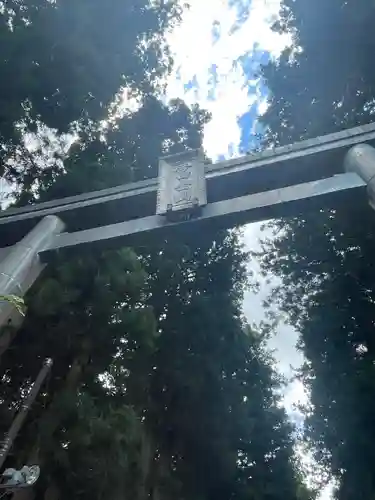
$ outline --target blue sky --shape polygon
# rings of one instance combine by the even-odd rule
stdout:
[[[189,105],[197,103],[212,114],[212,121],[205,127],[204,146],[206,152],[214,161],[240,155],[254,148],[258,142],[258,136],[262,130],[257,120],[267,107],[267,89],[258,74],[260,65],[266,63],[272,58],[277,58],[285,46],[290,43],[290,37],[272,32],[270,26],[277,17],[281,0],[189,0],[190,9],[185,11],[181,24],[168,36],[174,59],[174,69],[167,83],[167,98],[180,97]],[[299,334],[281,321],[277,331],[270,343],[280,371],[287,377],[292,377],[293,369],[301,365],[303,358],[295,347]],[[269,290],[269,286],[263,279],[260,294],[247,293],[243,305],[244,311],[250,322],[260,322],[264,317],[262,302]],[[284,404],[291,418],[300,422],[301,416],[293,405],[306,400],[306,394],[302,385],[294,381],[289,384],[284,395]],[[248,248],[255,249],[259,246],[260,226],[256,224],[244,227],[244,238]],[[321,494],[320,500],[329,500],[331,496],[331,487]],[[251,263],[252,270],[258,272],[256,261]]]

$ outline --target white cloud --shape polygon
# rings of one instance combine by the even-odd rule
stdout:
[[[205,129],[204,146],[209,156],[215,158],[221,155],[230,156],[237,154],[241,133],[237,121],[250,107],[257,100],[264,110],[264,100],[260,98],[260,86],[256,79],[250,81],[238,59],[254,50],[255,45],[259,51],[268,51],[276,57],[286,44],[287,39],[271,31],[270,27],[271,19],[279,12],[280,0],[248,0],[235,3],[231,8],[226,0],[190,0],[191,8],[184,14],[182,24],[171,33],[169,39],[175,62],[175,69],[168,81],[167,97],[183,97],[188,104],[197,103],[212,113],[212,119]],[[241,17],[238,10],[249,10],[248,14]],[[254,92],[249,94],[249,83],[254,84]],[[190,89],[185,89],[188,82],[194,82]]]

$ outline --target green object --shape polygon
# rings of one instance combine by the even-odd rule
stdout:
[[[18,312],[24,316],[25,314],[25,309],[26,311],[24,299],[15,295],[0,295],[0,301],[4,301],[8,302],[14,306],[18,311]]]

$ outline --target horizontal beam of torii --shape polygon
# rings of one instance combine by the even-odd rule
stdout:
[[[300,213],[310,208],[337,207],[340,202],[358,204],[366,202],[366,189],[371,201],[375,190],[375,149],[370,145],[375,144],[375,123],[374,123],[282,147],[213,164],[206,161],[200,152],[186,152],[161,159],[159,167],[159,177],[99,191],[0,212],[0,295],[12,293],[22,296],[40,273],[46,262],[60,249],[80,250],[86,246],[104,248],[125,244],[136,245],[148,242],[150,232],[164,239],[173,231],[181,238],[188,237],[192,229],[199,230],[206,227],[225,228],[252,222]],[[3,305],[0,309],[0,326],[9,316],[10,306]],[[0,355],[2,341],[0,336]]]
[[[363,143],[375,144],[375,123],[366,125],[290,145],[213,164],[207,162],[204,167],[207,190],[208,211],[212,203],[245,197],[249,195],[278,190],[288,187],[328,178],[344,172],[343,161],[346,153],[351,146]],[[137,182],[121,185],[116,187],[14,209],[9,209],[0,213],[0,247],[15,243],[29,232],[38,221],[47,215],[56,215],[63,220],[68,231],[72,232],[134,219],[155,215],[157,198],[158,177]],[[279,195],[283,198],[283,190]]]

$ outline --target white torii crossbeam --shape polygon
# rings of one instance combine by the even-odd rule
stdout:
[[[205,161],[202,153],[189,151],[160,159],[159,177],[116,187],[0,212],[0,295],[11,294],[24,295],[56,250],[79,250],[88,245],[97,245],[103,248],[125,244],[136,245],[151,233],[160,238],[166,238],[171,231],[186,235],[189,226],[227,228],[246,223],[296,214],[312,208],[335,207],[342,203],[363,204],[369,196],[371,205],[375,197],[375,127],[374,123],[282,147],[214,164]],[[11,306],[5,303],[0,306],[0,327],[10,317]],[[2,341],[0,337],[0,355],[2,351]]]

